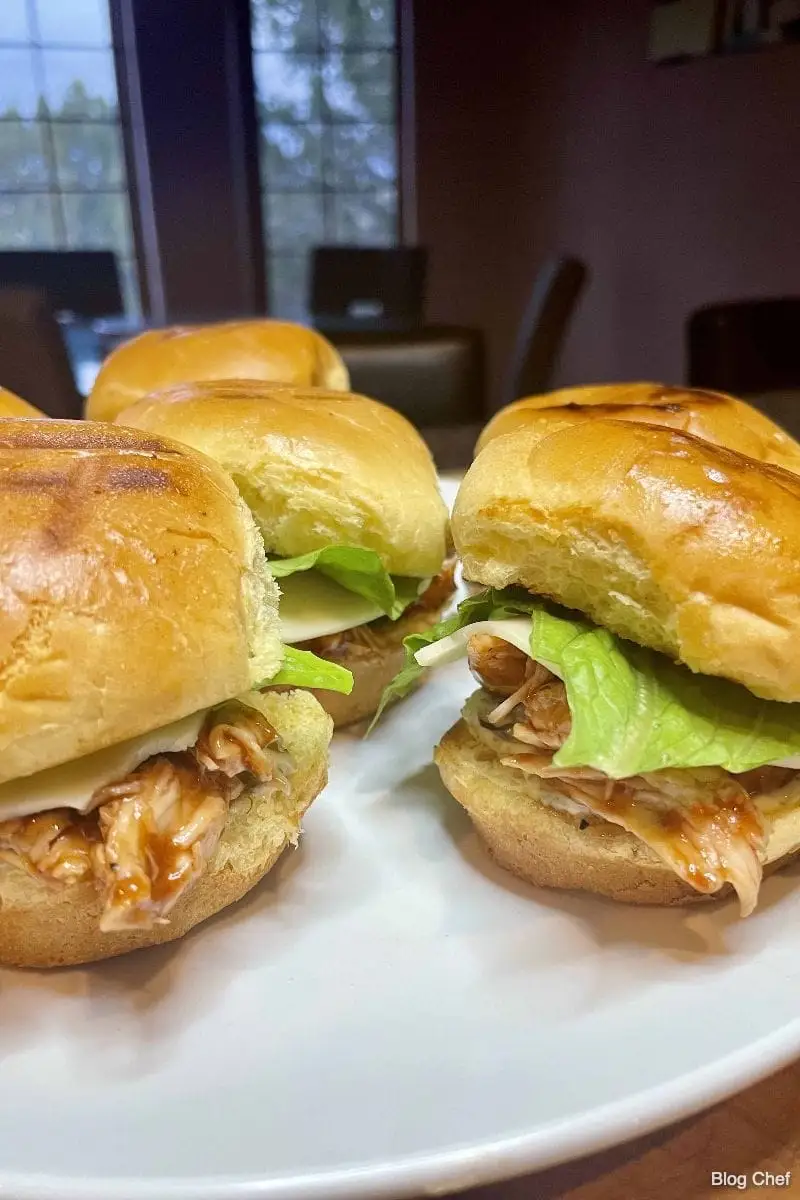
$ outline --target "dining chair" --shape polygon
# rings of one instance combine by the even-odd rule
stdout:
[[[0,289],[0,385],[17,394],[52,417],[75,418],[81,416],[81,403],[61,330],[49,306],[46,292],[34,289]]]
[[[687,325],[687,372],[690,385],[728,392],[750,400],[795,436],[800,436],[800,297],[782,297],[708,305],[692,312]]]
[[[352,390],[382,402],[397,410],[413,423],[428,444],[440,468],[460,467],[469,462],[476,437],[485,418],[485,359],[483,334],[478,329],[458,326],[429,325],[405,330],[378,329],[338,330],[325,327],[323,331],[335,345],[347,366]]]
[[[428,256],[425,247],[411,246],[375,247],[335,245],[315,247],[312,256],[310,280],[309,311],[315,325],[344,328],[403,328],[423,324]]]
[[[517,399],[549,390],[568,329],[589,275],[586,265],[579,259],[566,256],[554,256],[544,262],[537,274],[531,294],[518,329],[515,345],[502,391],[501,404],[505,405]]]
[[[2,250],[0,254],[0,289],[32,289],[46,293],[52,313],[65,314],[87,321],[114,316],[123,312],[123,300],[118,263],[114,252],[109,250]]]

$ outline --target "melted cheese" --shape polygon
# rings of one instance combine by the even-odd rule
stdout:
[[[466,656],[468,639],[477,634],[486,634],[497,637],[513,645],[526,654],[530,655],[531,618],[510,618],[503,620],[488,620],[473,623],[436,642],[417,651],[415,657],[418,664],[424,667],[440,666]]]
[[[348,590],[318,571],[309,570],[282,578],[279,582],[281,593],[279,612],[282,640],[289,645],[336,633],[374,620],[384,615],[379,605]]]
[[[195,744],[208,710],[202,710],[169,725],[70,762],[0,785],[0,820],[10,819],[60,807],[72,808],[82,812],[90,811],[92,794],[101,786],[124,777],[152,755],[183,750]]]

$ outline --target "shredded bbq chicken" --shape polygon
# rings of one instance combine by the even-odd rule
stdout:
[[[445,561],[438,575],[432,578],[428,586],[415,602],[406,612],[415,611],[433,611],[442,607],[455,590],[455,572],[457,561],[456,557],[451,557]]]
[[[78,883],[93,877],[94,850],[99,841],[99,832],[96,819],[92,815],[85,817],[69,809],[56,809],[0,823],[0,858],[15,864],[22,863],[34,873],[60,883]]]
[[[484,728],[497,732],[507,743],[507,753],[500,752],[500,763],[542,779],[544,795],[569,800],[597,818],[619,825],[641,839],[686,882],[700,892],[713,893],[729,881],[737,892],[743,915],[749,915],[757,902],[766,834],[762,817],[750,797],[763,789],[766,780],[775,787],[786,780],[785,772],[764,770],[737,777],[719,768],[664,770],[615,781],[593,768],[559,768],[551,761],[570,733],[571,719],[564,684],[547,669],[501,639],[478,634],[469,640],[468,658],[471,671],[497,704],[487,703],[479,721]]]
[[[103,786],[92,795],[93,809],[87,816],[65,808],[0,823],[0,855],[19,864],[41,879],[63,884],[93,881],[106,900],[99,926],[104,931],[140,929],[163,923],[181,895],[200,877],[216,849],[232,803],[250,783],[270,784],[284,790],[291,764],[274,729],[261,713],[236,701],[210,712],[193,749],[154,756],[123,779]]]
[[[388,638],[397,637],[392,627],[397,623],[387,618],[378,619],[337,633],[314,638],[299,644],[303,648],[328,659],[369,657],[371,653],[379,651],[385,647]],[[441,608],[455,591],[455,578],[456,558],[445,560],[441,570],[415,602],[404,611],[403,618],[426,612],[434,612]]]

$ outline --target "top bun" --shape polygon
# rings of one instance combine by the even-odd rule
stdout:
[[[168,440],[105,424],[11,418],[0,421],[0,481],[4,518],[0,526],[0,659],[4,669],[0,696],[0,782],[27,775],[143,733],[245,691],[277,671],[283,658],[277,615],[277,587],[267,572],[261,536],[234,486],[216,464]]]
[[[322,386],[337,390],[347,390],[349,386],[348,372],[338,352],[320,333],[300,325],[264,319],[254,319],[188,327],[179,326],[146,332],[120,345],[104,362],[86,404],[86,418],[112,421],[119,412],[148,394],[186,382],[238,378],[280,382],[302,386]]]
[[[0,387],[0,418],[11,417],[28,417],[45,418],[45,414],[7,389]]]
[[[691,436],[656,426],[600,420],[564,428],[543,437],[538,429],[520,429],[491,441],[472,464],[460,488],[453,514],[453,535],[468,579],[497,588],[516,583],[581,612],[621,636],[663,652],[701,673],[729,677],[763,697],[800,702],[800,478],[778,467],[764,465]]]
[[[494,438],[534,423],[546,432],[585,421],[608,418],[660,425],[682,431],[764,462],[782,466],[800,473],[800,444],[764,414],[742,400],[722,393],[650,383],[624,383],[569,388],[521,399],[499,411],[482,431],[476,449],[477,453]]]
[[[438,573],[446,551],[447,510],[439,492],[435,468],[428,449],[411,424],[397,412],[373,400],[349,393],[271,385],[247,380],[193,383],[150,397],[119,415],[118,422],[177,438],[213,457],[233,476],[261,528],[267,549],[289,557],[334,544],[346,544],[376,550],[390,573],[422,577]]]

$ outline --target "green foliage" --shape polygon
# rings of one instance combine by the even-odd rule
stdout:
[[[118,254],[129,307],[135,306],[135,270],[132,264],[132,246],[121,134],[115,109],[104,97],[92,94],[82,80],[74,80],[66,90],[60,107],[51,110],[40,95],[34,119],[23,119],[11,105],[0,111],[0,248],[109,248]]]
[[[309,247],[321,242],[391,246],[397,238],[397,194],[395,62],[394,58],[396,0],[251,0],[257,105],[261,134],[261,175],[265,189],[264,224],[270,254],[269,273],[272,310],[282,315],[303,318],[307,287],[307,255]]]
[[[276,254],[269,269],[273,308],[286,315],[302,316],[306,293],[307,248],[319,241],[391,245],[397,233],[395,114],[395,0],[251,0],[258,112],[261,130],[261,175],[268,192],[263,212],[268,244]],[[134,277],[122,148],[116,108],[82,79],[75,79],[65,91],[59,108],[51,108],[40,95],[33,119],[4,104],[0,78],[0,248],[112,248],[118,253],[131,305]]]

